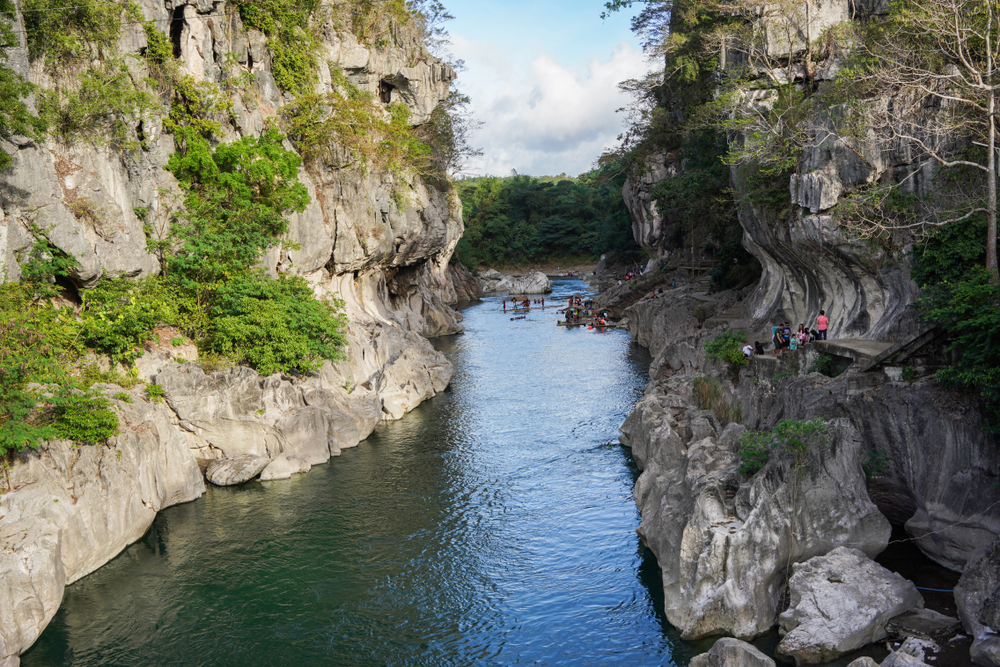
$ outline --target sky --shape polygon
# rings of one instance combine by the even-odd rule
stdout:
[[[650,67],[629,27],[630,13],[618,13],[605,20],[600,19],[605,0],[445,0],[445,6],[455,18],[444,25],[450,35],[450,54],[465,61],[465,69],[459,72],[457,88],[472,99],[472,115],[484,124],[472,137],[472,145],[483,150],[483,156],[472,160],[464,170],[472,175],[509,175],[511,170],[535,176],[565,174],[575,176],[590,170],[604,149],[613,146],[622,128],[623,114],[615,112],[630,100],[616,88],[621,81],[642,76]]]

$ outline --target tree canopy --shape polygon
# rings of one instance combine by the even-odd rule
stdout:
[[[638,251],[631,233],[631,219],[622,199],[623,176],[607,167],[572,178],[563,176],[538,178],[517,174],[507,177],[485,177],[462,180],[457,183],[462,202],[466,231],[456,250],[456,259],[470,266],[503,266],[570,258],[593,258],[605,252],[624,259]]]

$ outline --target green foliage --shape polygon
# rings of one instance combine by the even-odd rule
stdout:
[[[795,469],[800,469],[812,448],[828,446],[831,434],[830,429],[826,422],[820,419],[804,421],[786,419],[779,422],[770,432],[756,431],[745,433],[739,440],[739,452],[741,459],[740,472],[749,475],[756,474],[766,463],[770,450],[777,447],[792,455]]]
[[[288,229],[284,211],[304,211],[309,199],[306,189],[298,180],[299,157],[281,146],[284,137],[275,130],[268,130],[258,138],[250,137],[212,148],[204,138],[190,128],[178,128],[178,134],[182,141],[182,149],[171,156],[166,168],[174,174],[185,194],[185,212],[173,226],[171,232],[175,240],[175,250],[166,260],[165,274],[182,280],[187,288],[192,289],[199,283],[212,283],[243,272],[257,264],[265,251],[279,243],[279,236]]]
[[[97,142],[108,142],[118,147],[131,150],[141,146],[134,127],[142,118],[161,111],[160,103],[154,95],[140,88],[123,59],[109,57],[88,67],[76,80],[76,85],[70,88],[44,90],[39,96],[39,114],[58,138],[67,143],[81,136]]]
[[[71,389],[67,389],[50,399],[54,409],[52,418],[58,437],[80,443],[98,443],[106,440],[118,432],[119,424],[118,414],[109,409],[110,403],[104,396],[94,392],[81,392]]]
[[[829,377],[833,377],[833,357],[826,354],[819,354],[809,369],[809,372],[816,372],[825,375]]]
[[[773,439],[770,433],[762,431],[748,431],[741,436],[738,443],[738,450],[741,462],[738,471],[742,474],[752,476],[761,470],[767,462]]]
[[[937,372],[936,378],[945,386],[978,393],[982,400],[986,419],[985,432],[1000,433],[1000,284],[993,283],[989,274],[982,266],[967,267],[964,279],[956,282],[945,281],[926,287],[924,295],[914,302],[921,321],[942,325],[950,336],[950,348],[959,359],[951,366]]]
[[[43,440],[60,437],[86,442],[97,442],[105,440],[117,431],[117,418],[103,397],[84,389],[84,383],[69,375],[67,361],[74,357],[73,343],[81,325],[44,301],[38,302],[31,286],[15,283],[0,285],[0,457],[39,446]],[[31,388],[32,383],[43,387]]]
[[[9,140],[14,134],[39,139],[47,129],[44,120],[34,114],[22,100],[30,95],[35,89],[31,83],[2,64],[6,59],[6,53],[0,49],[0,140]],[[7,20],[14,17],[14,6],[10,0],[0,0],[0,46],[12,46],[17,44],[16,37],[8,27]],[[0,151],[0,172],[11,166],[12,158],[4,151]]]
[[[56,276],[67,276],[71,270],[78,266],[78,262],[61,251],[50,242],[44,232],[34,225],[31,230],[35,240],[30,248],[18,255],[18,260],[21,266],[21,282],[30,292],[34,299],[54,296],[59,292],[55,289],[53,281]]]
[[[466,230],[456,249],[456,259],[468,266],[497,266],[547,261],[567,257],[593,257],[606,252],[611,259],[633,258],[638,250],[631,233],[631,219],[620,196],[624,177],[608,167],[582,175],[575,179],[563,176],[539,178],[517,175],[505,178],[489,177],[462,180],[457,183],[462,203]]]
[[[336,168],[358,167],[363,171],[370,169],[400,173],[412,170],[421,173],[429,172],[431,147],[423,142],[410,126],[408,107],[400,103],[389,105],[387,114],[371,94],[357,89],[338,70],[333,78],[338,84],[333,92],[325,94],[309,94],[301,96],[283,108],[283,126],[307,163],[323,162]]]
[[[113,398],[120,401],[131,404],[133,402],[131,396],[126,392],[117,392],[113,394]]]
[[[146,398],[153,403],[161,403],[166,395],[166,390],[162,385],[154,384],[147,384],[145,391]]]
[[[879,451],[872,451],[867,454],[866,460],[862,465],[863,470],[867,479],[870,480],[877,478],[881,473],[886,471],[893,459],[887,453]]]
[[[160,292],[155,288],[161,281],[153,279],[138,282],[125,279],[102,280],[97,287],[82,293],[84,325],[81,334],[81,341],[99,352],[108,354],[113,362],[129,364],[142,354],[142,343],[152,338],[152,330],[161,322],[172,322],[177,320],[176,305],[169,298],[169,292]]]
[[[986,221],[984,216],[979,215],[939,228],[924,237],[921,242],[913,246],[909,256],[915,261],[910,275],[919,286],[926,287],[944,283],[958,283],[967,278],[970,267],[985,265],[986,249]]]
[[[742,349],[747,343],[746,335],[743,331],[726,330],[718,335],[705,345],[706,352],[711,358],[727,364],[730,372],[734,378],[738,376],[740,369],[749,363],[749,359],[743,354]]]
[[[316,0],[301,2],[294,0],[244,0],[236,4],[244,25],[258,29],[268,37],[267,45],[272,54],[272,73],[278,86],[283,90],[296,94],[305,93],[316,81],[318,42],[313,32],[312,17],[321,4]]]
[[[309,285],[300,277],[281,277],[275,281],[252,273],[222,283],[217,289],[211,310],[213,326],[206,348],[239,363],[250,365],[265,375],[292,370],[305,373],[318,369],[325,359],[337,360],[342,358],[341,349],[345,343],[342,331],[347,322],[338,311],[343,305],[340,301],[333,304],[315,299]]]
[[[51,72],[69,65],[107,57],[115,53],[123,21],[127,20],[138,21],[142,18],[138,7],[130,1],[115,3],[101,2],[97,0],[75,0],[71,3],[60,0],[25,0],[21,3],[29,55],[33,61],[44,58],[46,66]]]
[[[144,31],[147,39],[147,46],[143,54],[144,57],[150,65],[163,66],[170,62],[173,58],[173,50],[172,45],[165,33],[156,28],[155,22],[150,21],[143,24]]]

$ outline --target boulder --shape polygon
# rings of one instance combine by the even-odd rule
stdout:
[[[519,295],[524,294],[543,294],[552,292],[552,282],[544,273],[537,271],[532,271],[524,275],[514,277],[509,289],[511,293]]]
[[[689,663],[689,667],[775,667],[775,662],[753,646],[745,642],[729,637],[718,640],[709,651],[694,657]]]
[[[863,657],[856,659],[850,663],[847,667],[879,667],[879,664],[872,658],[868,656],[863,656]]]
[[[995,626],[988,625],[983,621],[994,621],[992,610],[1000,582],[1000,537],[990,545],[975,552],[969,561],[955,589],[955,598],[959,616],[965,629],[973,638],[970,654],[973,661],[978,665],[990,667],[1000,666],[1000,634]]]
[[[210,461],[205,470],[205,476],[208,481],[217,486],[226,486],[242,484],[252,479],[262,472],[271,460],[264,456],[257,456],[252,453],[232,458],[227,458]]]
[[[914,609],[891,619],[886,627],[890,635],[898,638],[915,637],[932,640],[938,642],[944,642],[955,636],[961,629],[961,622],[957,618],[948,616],[929,609]]]
[[[779,632],[784,635],[775,652],[779,657],[793,659],[798,665],[826,662],[887,637],[886,624],[888,620],[915,607],[923,607],[923,600],[911,582],[875,563],[859,550],[839,546],[829,553],[795,565],[789,583],[791,599],[789,608],[779,616]]]
[[[321,407],[307,406],[296,411],[279,420],[275,426],[281,445],[282,454],[302,460],[311,466],[327,462],[331,455],[329,442],[330,416],[329,412]]]
[[[925,657],[928,652],[937,652],[940,648],[932,641],[913,637],[906,639],[900,647],[892,653],[881,663],[881,667],[926,667]]]
[[[283,455],[280,455],[268,464],[263,470],[260,475],[260,480],[265,481],[289,479],[293,474],[306,473],[311,469],[310,464],[300,459]]]

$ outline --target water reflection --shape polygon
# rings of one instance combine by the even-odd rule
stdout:
[[[287,481],[211,490],[203,500],[162,512],[147,535],[104,569],[70,587],[57,617],[36,646],[23,657],[26,667],[45,665],[621,665],[685,664],[696,651],[681,643],[663,619],[658,567],[633,532],[639,521],[630,493],[637,472],[626,451],[597,445],[616,437],[618,426],[641,393],[650,358],[623,333],[557,328],[555,310],[534,311],[524,320],[511,321],[492,298],[465,310],[467,334],[436,341],[457,368],[451,388],[399,422],[381,425],[367,442],[305,476]],[[552,300],[582,289],[577,281],[561,281]]]

